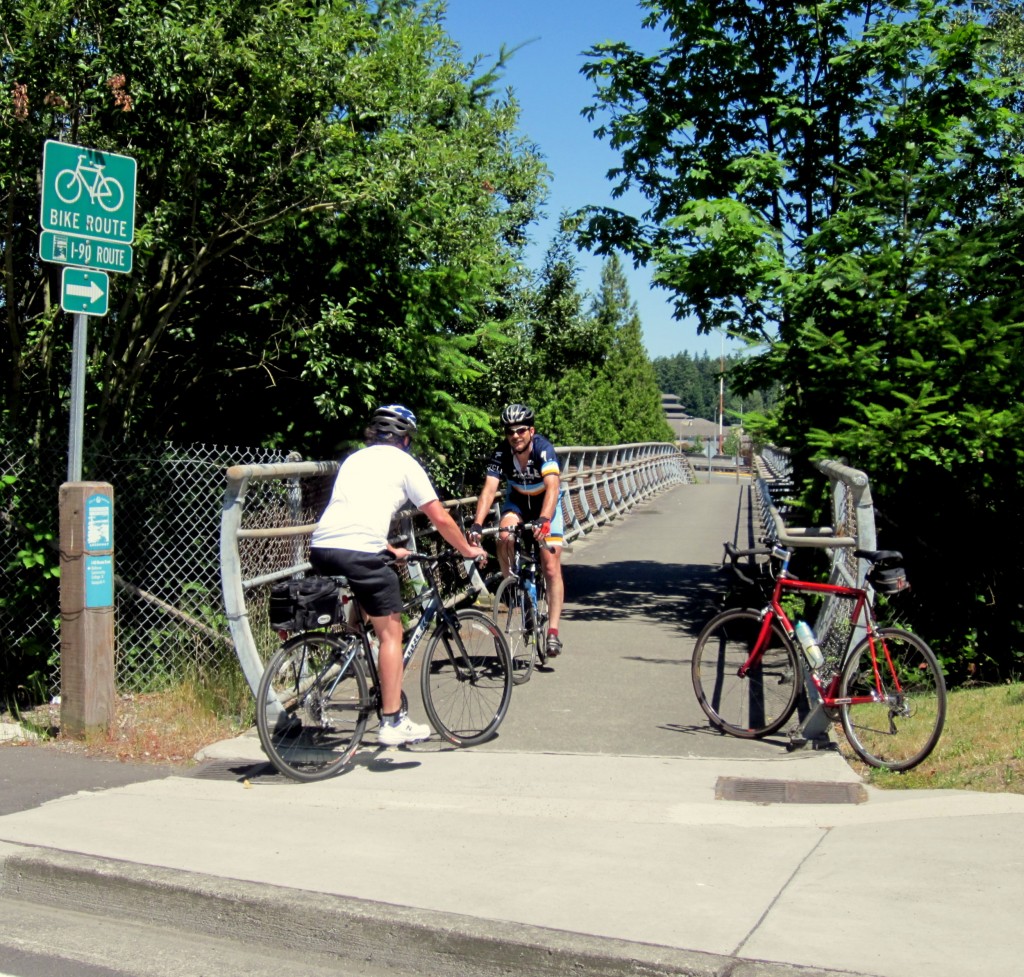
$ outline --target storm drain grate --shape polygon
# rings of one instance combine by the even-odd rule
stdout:
[[[263,784],[289,784],[297,782],[280,774],[269,762],[240,760],[207,761],[197,768],[190,776],[194,779],[258,783]]]
[[[716,784],[716,799],[765,803],[818,804],[859,804],[868,800],[867,792],[862,785],[854,783],[793,781],[732,777],[720,777]]]

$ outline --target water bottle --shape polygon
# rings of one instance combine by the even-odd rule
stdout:
[[[524,625],[527,630],[532,632],[536,628],[535,613],[537,605],[537,595],[536,584],[532,577],[527,577],[522,581],[529,599],[525,610],[524,621]]]
[[[795,626],[795,634],[801,646],[812,669],[819,669],[824,662],[824,658],[811,627],[805,621],[799,620]]]

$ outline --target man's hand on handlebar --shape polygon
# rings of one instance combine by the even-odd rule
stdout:
[[[468,552],[463,553],[468,559],[473,559],[482,564],[487,560],[488,556],[487,552],[481,546],[471,543],[468,548]]]
[[[550,533],[551,521],[547,519],[543,520],[539,520],[533,523],[533,532],[537,541],[541,543],[545,542],[546,538]]]

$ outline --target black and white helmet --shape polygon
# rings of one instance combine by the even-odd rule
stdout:
[[[367,427],[376,435],[394,435],[400,437],[413,436],[417,429],[416,417],[412,411],[400,404],[392,404],[378,407],[374,412]]]
[[[507,427],[519,424],[524,424],[532,426],[534,421],[534,412],[528,405],[516,403],[506,406],[501,414],[501,421],[502,425]]]

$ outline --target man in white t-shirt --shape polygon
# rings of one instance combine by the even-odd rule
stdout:
[[[390,545],[387,533],[394,515],[409,501],[427,516],[447,542],[466,558],[484,557],[485,550],[469,542],[441,503],[422,466],[407,454],[417,424],[414,413],[402,405],[380,406],[372,416],[365,431],[366,447],[348,456],[339,469],[330,500],[311,538],[310,561],[315,573],[344,576],[380,641],[378,668],[380,678],[383,716],[378,742],[389,747],[428,739],[431,731],[428,725],[415,723],[401,713],[403,605],[398,576],[391,563],[406,557],[410,551]]]

